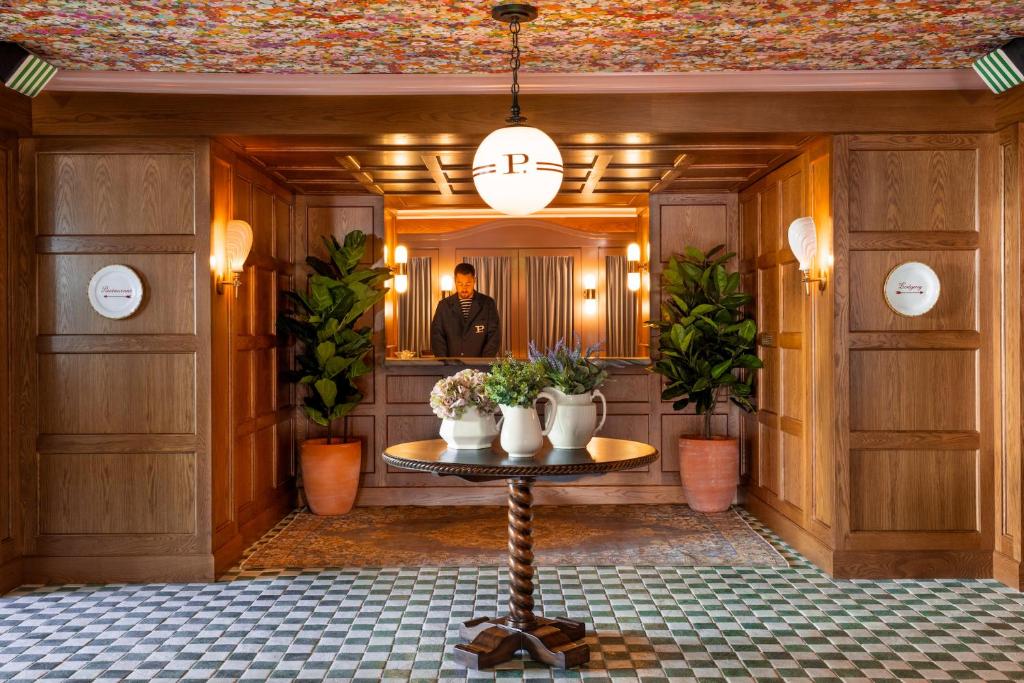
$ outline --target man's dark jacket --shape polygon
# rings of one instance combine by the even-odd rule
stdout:
[[[436,357],[494,357],[499,353],[501,338],[500,318],[493,298],[475,291],[469,312],[468,319],[463,317],[457,293],[442,299],[437,306],[431,325],[431,348]]]

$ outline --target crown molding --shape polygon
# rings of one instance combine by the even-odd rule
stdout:
[[[47,92],[116,92],[182,94],[260,95],[421,95],[437,94],[468,95],[503,94],[509,90],[508,74],[300,74],[128,72],[104,71],[59,71],[47,87]],[[774,71],[656,73],[523,73],[522,92],[537,94],[572,93],[768,92],[988,90],[972,69],[943,70],[907,69],[903,70]]]

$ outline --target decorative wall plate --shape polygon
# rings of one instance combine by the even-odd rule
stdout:
[[[887,276],[884,285],[884,295],[886,302],[893,311],[901,316],[914,317],[919,316],[931,310],[937,302],[940,294],[940,281],[934,270],[927,265],[919,262],[905,262],[893,268]]]
[[[97,271],[90,280],[88,291],[89,300],[94,310],[102,316],[112,319],[122,319],[131,316],[141,305],[144,292],[142,281],[134,270],[125,265],[108,265]]]

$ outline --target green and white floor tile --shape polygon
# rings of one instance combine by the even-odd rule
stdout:
[[[0,680],[335,680],[339,681],[536,680],[568,679],[633,681],[1024,680],[1024,596],[993,581],[833,581],[750,520],[790,560],[790,568],[585,567],[539,568],[538,613],[570,615],[589,624],[592,661],[582,670],[554,671],[529,661],[511,662],[494,671],[466,672],[448,656],[460,622],[473,616],[504,612],[506,581],[502,568],[456,568],[234,571],[217,583],[46,587],[27,586],[0,599]]]

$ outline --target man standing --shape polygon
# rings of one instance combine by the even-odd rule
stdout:
[[[456,293],[441,300],[436,308],[431,325],[431,346],[433,354],[438,357],[494,357],[499,353],[501,337],[500,319],[494,299],[475,290],[476,280],[474,267],[467,263],[459,263],[454,270]]]

